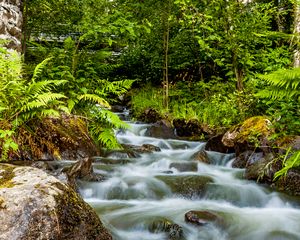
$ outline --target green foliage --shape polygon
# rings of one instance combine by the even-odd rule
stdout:
[[[294,97],[296,98],[300,96],[300,68],[294,68],[292,69],[281,69],[271,73],[264,75],[259,75],[259,78],[263,79],[265,81],[269,84],[269,87],[259,92],[257,95],[262,98],[270,98],[274,100],[277,99],[290,98]]]
[[[126,79],[124,80],[114,79],[110,80],[101,78],[108,75],[116,67],[113,63],[109,68],[106,62],[111,55],[109,50],[102,50],[95,53],[83,50],[79,51],[78,46],[74,40],[67,38],[64,42],[63,49],[57,48],[53,49],[50,55],[52,56],[48,62],[49,68],[45,70],[41,76],[40,82],[47,81],[58,81],[54,79],[65,79],[63,81],[67,81],[67,84],[57,86],[57,91],[65,93],[66,99],[64,107],[59,108],[67,112],[85,116],[88,120],[88,127],[95,141],[106,147],[113,148],[117,146],[116,139],[112,140],[114,136],[112,128],[125,127],[116,115],[108,116],[106,109],[110,109],[110,104],[119,96],[126,93],[134,81]],[[108,132],[112,133],[111,137],[107,138]],[[105,130],[105,134],[101,133]]]
[[[135,115],[138,116],[147,108],[152,108],[159,112],[162,116],[167,115],[172,118],[196,119],[206,125],[219,128],[228,127],[241,121],[248,117],[256,114],[255,110],[256,100],[250,92],[246,94],[241,92],[226,93],[228,86],[225,84],[218,84],[210,89],[211,85],[202,83],[200,88],[199,84],[195,89],[191,85],[191,88],[187,87],[185,88],[181,85],[173,87],[170,92],[170,109],[168,110],[163,107],[163,101],[161,91],[161,89],[156,89],[148,86],[132,93],[132,108]]]
[[[6,130],[0,129],[0,136],[1,152],[1,156],[0,161],[6,160],[8,159],[8,155],[10,151],[17,151],[18,149],[18,145],[15,141],[13,137],[13,136],[15,133],[14,131],[10,130]]]
[[[295,168],[300,166],[300,150],[292,152],[291,149],[292,148],[289,148],[286,153],[283,160],[283,168],[275,173],[274,178],[274,180],[276,180],[282,177],[286,176],[286,175],[290,169]]]
[[[255,95],[262,99],[262,103],[263,103],[266,109],[266,113],[272,117],[274,126],[276,130],[276,135],[273,137],[288,134],[296,134],[296,135],[300,133],[300,119],[299,121],[300,115],[299,108],[300,94],[299,96],[300,90],[300,68],[296,68],[292,69],[283,69],[264,75],[259,75],[260,79],[264,80],[268,85],[264,89],[260,91]]]

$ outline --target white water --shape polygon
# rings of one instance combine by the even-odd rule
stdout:
[[[167,234],[162,232],[151,233],[148,229],[153,222],[163,218],[182,226],[184,234],[184,239],[191,240],[236,240],[271,240],[300,239],[300,210],[297,202],[291,200],[285,196],[248,181],[242,179],[243,170],[231,168],[231,163],[234,156],[212,152],[208,152],[208,156],[214,164],[209,165],[197,162],[192,159],[194,153],[204,148],[205,143],[158,139],[144,136],[145,130],[150,125],[128,123],[132,126],[129,131],[116,133],[120,143],[125,143],[134,145],[151,144],[160,147],[162,151],[149,154],[142,154],[140,158],[132,159],[125,164],[116,164],[109,166],[100,162],[94,164],[95,169],[106,175],[108,179],[104,182],[94,183],[80,182],[81,192],[85,200],[93,206],[99,214],[106,227],[112,232],[114,240],[168,240]],[[208,184],[203,196],[193,196],[192,200],[187,196],[173,193],[170,187],[156,176],[179,176],[183,178],[190,176],[210,176],[214,181]],[[225,226],[221,227],[214,224],[210,224],[199,227],[184,222],[184,214],[191,210],[207,210],[218,214],[224,218]],[[180,172],[174,168],[170,168],[170,164],[180,162],[196,164],[197,168],[192,172]]]

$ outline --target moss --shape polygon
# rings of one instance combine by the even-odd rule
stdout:
[[[4,198],[0,197],[0,210],[3,209],[5,209],[6,208],[5,203],[5,202]]]
[[[12,180],[15,176],[14,171],[12,171],[16,168],[14,166],[6,164],[1,164],[0,167],[0,188],[11,188],[15,186],[15,185]]]
[[[76,192],[60,183],[55,183],[55,187],[62,190],[64,194],[58,194],[55,198],[57,205],[55,212],[51,213],[56,215],[59,222],[61,233],[60,239],[85,239],[89,240],[96,239],[100,239],[107,240],[111,239],[111,236],[103,226],[100,220],[97,215],[92,208],[79,197]]]
[[[239,132],[236,138],[238,142],[242,142],[254,140],[260,137],[261,136],[267,137],[271,135],[272,131],[271,132],[270,124],[269,120],[262,116],[256,116],[248,119],[243,122],[239,129]]]

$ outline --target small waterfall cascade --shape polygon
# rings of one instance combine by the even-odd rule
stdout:
[[[116,135],[120,143],[140,146],[144,144],[149,144],[159,147],[161,151],[142,153],[136,158],[114,155],[107,162],[107,158],[103,158],[94,163],[94,170],[106,176],[106,180],[102,182],[89,182],[79,181],[80,191],[85,200],[95,208],[106,226],[112,232],[114,240],[168,240],[172,239],[197,240],[252,240],[256,239],[267,240],[287,240],[300,239],[300,209],[299,200],[271,190],[255,183],[243,179],[243,169],[235,169],[231,167],[231,163],[234,158],[234,154],[223,154],[215,152],[207,152],[207,156],[211,160],[211,164],[206,164],[193,159],[194,154],[204,149],[206,143],[171,139],[162,139],[145,136],[145,132],[151,125],[127,121],[131,128],[126,131],[117,131]],[[185,214],[190,211],[207,211],[215,213],[222,218],[222,224],[212,223],[196,226],[185,221]],[[181,228],[182,234],[179,238],[172,238],[168,232],[153,228],[154,223],[161,221],[171,222]]]

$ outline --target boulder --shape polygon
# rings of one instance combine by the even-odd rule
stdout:
[[[235,168],[246,168],[247,164],[248,166],[252,164],[258,161],[264,157],[264,156],[263,152],[258,152],[258,153],[251,151],[246,151],[242,153],[237,157],[236,157],[232,164],[232,167]]]
[[[271,153],[253,162],[248,161],[246,167],[245,174],[245,178],[249,180],[254,180],[262,183],[266,183],[271,184],[273,181],[274,176],[276,172],[280,170],[281,166],[281,163],[274,161],[274,155]]]
[[[296,151],[300,150],[300,136],[286,136],[282,138],[276,140],[275,144],[277,147],[279,153],[283,155],[286,154],[287,149],[291,148],[289,149],[292,151]]]
[[[211,162],[211,161],[208,156],[207,152],[204,150],[200,150],[200,151],[195,153],[192,157],[192,159],[203,163],[210,164]]]
[[[144,112],[138,116],[138,119],[143,122],[150,123],[154,123],[162,119],[161,115],[154,109],[150,108],[149,108],[145,110],[144,111]]]
[[[134,152],[141,153],[145,153],[160,152],[161,150],[160,148],[154,145],[150,144],[144,144],[141,146],[132,145],[126,144],[121,145],[126,149],[129,149],[133,151]]]
[[[198,226],[202,226],[206,225],[210,223],[215,223],[220,226],[224,226],[224,219],[220,216],[215,213],[213,213],[209,211],[190,211],[185,214],[185,221],[189,223],[194,224]]]
[[[221,135],[212,136],[214,137],[209,138],[205,146],[205,150],[209,151],[213,151],[223,153],[233,153],[235,152],[234,147],[229,147],[224,145],[222,141],[223,135],[224,134],[219,134]]]
[[[90,158],[86,158],[81,160],[80,160],[70,166],[64,168],[62,171],[66,173],[68,180],[69,184],[75,189],[77,189],[76,185],[76,181],[77,179],[81,179],[87,181],[102,181],[105,179],[102,175],[94,173],[92,164],[94,159]]]
[[[20,145],[18,156],[15,157],[18,159],[24,159],[58,160],[62,159],[71,160],[79,160],[88,157],[100,155],[99,149],[89,135],[87,128],[86,121],[80,117],[72,115],[63,115],[59,118],[49,117],[38,123],[35,121],[29,122],[28,124],[34,133],[30,132],[24,128],[20,129],[18,134],[17,141]]]
[[[298,196],[300,196],[300,170],[298,169],[290,169],[287,173],[287,175],[282,177],[272,185],[272,186],[281,191],[283,191],[291,195]]]
[[[237,157],[243,152],[249,150],[256,150],[257,152],[258,147],[262,152],[268,153],[269,149],[269,142],[268,138],[274,133],[274,129],[273,129],[270,121],[266,118],[262,116],[255,116],[257,117],[252,117],[246,120],[241,124],[235,126],[225,133],[222,138],[222,142],[225,146],[230,147],[234,147]]]
[[[149,227],[149,231],[154,233],[165,232],[168,234],[168,240],[181,240],[185,239],[183,236],[183,231],[182,227],[170,220],[163,218],[161,219],[159,219],[152,222]]]
[[[185,197],[200,197],[204,195],[205,193],[207,184],[212,183],[213,181],[212,177],[197,175],[164,175],[160,176],[155,177],[162,181],[167,185],[170,187],[171,191],[175,194],[183,195]]]
[[[203,133],[202,127],[200,122],[198,120],[194,119],[189,120],[187,121],[184,119],[174,119],[173,121],[173,125],[175,129],[177,136],[182,137],[200,137]]]
[[[196,172],[198,169],[198,164],[195,162],[174,162],[172,163],[171,163],[169,167],[170,169],[173,168],[177,169],[180,172]]]
[[[125,147],[124,149],[118,150],[109,150],[103,151],[102,156],[106,158],[118,159],[123,158],[121,159],[132,158],[136,158],[141,156],[137,153],[138,152],[133,151],[133,149]]]
[[[95,211],[86,203],[82,199],[74,190],[54,177],[49,175],[40,169],[29,167],[20,167],[4,164],[0,164],[0,239],[53,239],[70,240],[68,239],[80,240],[84,239],[111,240],[112,238],[110,234],[103,226]]]
[[[1,18],[0,25],[0,39],[8,40],[6,46],[7,48],[16,50],[21,53],[22,47],[22,25],[23,21],[22,8],[22,1],[20,0],[1,0],[0,3],[0,20]]]
[[[144,134],[147,136],[158,138],[169,139],[175,139],[177,138],[174,132],[174,130],[171,124],[168,120],[160,120],[147,129],[146,133]]]

